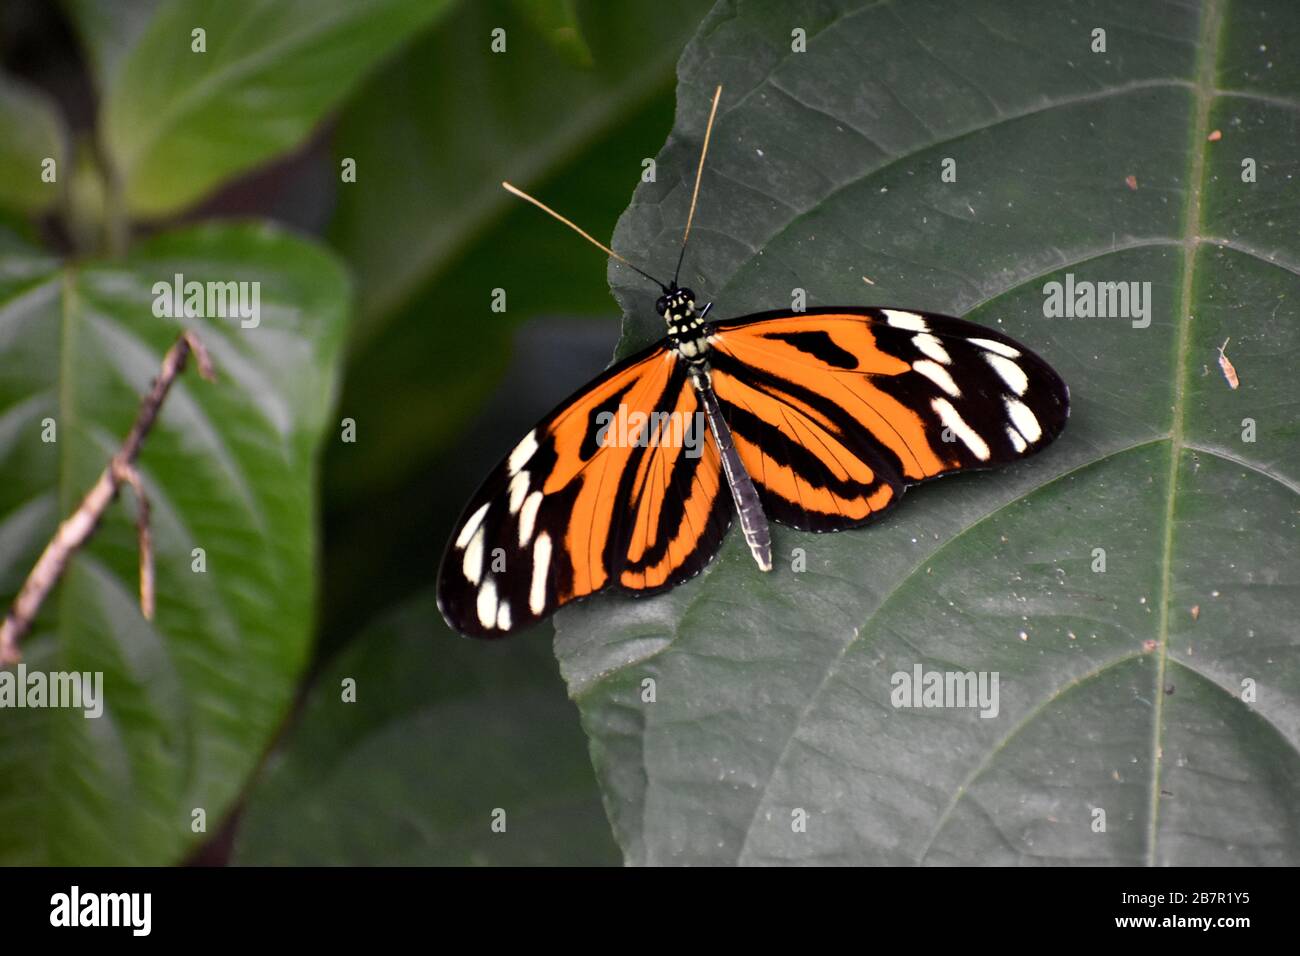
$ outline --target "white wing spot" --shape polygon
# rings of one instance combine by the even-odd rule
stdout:
[[[914,332],[928,332],[928,327],[923,317],[914,313],[892,310],[882,310],[887,319],[888,324],[893,327]]]
[[[477,585],[482,577],[483,561],[483,552],[485,531],[483,527],[479,526],[473,535],[463,555],[462,569],[465,577],[473,584]]]
[[[519,543],[521,548],[526,546],[533,534],[537,513],[543,498],[542,491],[533,491],[524,501],[519,517]]]
[[[551,556],[551,541],[547,532],[541,532],[534,543],[533,552],[533,562],[529,600],[529,610],[536,616],[541,616],[545,605],[547,581]]]
[[[539,446],[536,437],[535,428],[524,437],[510,454],[507,463],[507,471],[512,476],[518,473],[537,451]]]
[[[945,427],[949,428],[968,448],[975,457],[981,461],[987,461],[990,456],[989,448],[985,442],[964,420],[956,410],[945,398],[934,398],[931,403],[932,407],[939,416]]]
[[[929,358],[946,365],[951,363],[951,359],[938,337],[928,333],[919,333],[912,338],[913,344],[924,354]]]
[[[1017,395],[1024,395],[1027,389],[1028,381],[1026,374],[1020,367],[1011,360],[995,353],[990,352],[985,354],[985,358],[1012,391]]]
[[[1017,453],[1023,453],[1028,446],[1022,435],[1013,426],[1007,426],[1006,429],[1007,434],[1013,445]]]
[[[1031,443],[1037,442],[1042,435],[1041,427],[1036,417],[1030,409],[1017,399],[1007,398],[1006,403],[1007,410],[1016,429]]]
[[[527,471],[520,471],[509,483],[509,513],[517,514],[527,495],[530,481]]]
[[[502,600],[499,605],[496,618],[496,626],[499,630],[508,631],[511,627],[511,613],[508,601]]]
[[[1003,343],[992,340],[980,338],[972,338],[967,341],[973,344],[989,351],[1005,357],[1014,359],[1020,357],[1021,353],[1016,349]]]
[[[463,526],[455,541],[455,547],[459,549],[465,548],[471,537],[479,527],[490,503],[485,503],[470,516]]]
[[[955,397],[960,397],[960,389],[944,367],[927,359],[914,362],[912,366],[913,370],[926,377],[950,396]]]
[[[494,581],[489,577],[483,583],[478,592],[476,607],[480,624],[487,629],[492,629],[496,625],[498,608],[498,599]]]

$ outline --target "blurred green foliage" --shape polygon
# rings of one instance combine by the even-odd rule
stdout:
[[[323,547],[309,519],[291,531],[226,532],[301,569],[315,562],[325,583],[263,572],[255,585],[287,588],[274,636],[246,627],[230,606],[194,604],[186,588],[170,587],[151,638],[160,663],[130,674],[108,666],[111,726],[140,744],[127,752],[90,739],[79,752],[114,780],[109,803],[62,783],[71,766],[49,761],[55,738],[26,722],[0,740],[0,807],[17,825],[44,806],[77,815],[83,856],[71,842],[45,861],[176,862],[204,838],[185,807],[201,804],[211,833],[243,790],[286,710],[292,685],[310,679],[306,637],[316,632],[317,665],[354,640],[332,668],[362,675],[362,701],[387,701],[394,670],[407,674],[407,706],[436,715],[458,709],[495,719],[504,761],[518,738],[517,790],[551,816],[549,841],[487,842],[472,794],[493,788],[473,724],[425,723],[437,760],[397,766],[439,846],[463,846],[471,862],[617,861],[573,710],[556,676],[546,628],[508,662],[510,682],[491,677],[504,658],[453,642],[426,597],[445,534],[474,478],[457,464],[507,443],[479,413],[508,363],[519,323],[550,314],[599,316],[596,340],[610,342],[617,318],[598,257],[499,190],[504,177],[535,191],[606,236],[671,123],[673,63],[706,2],[530,0],[251,3],[204,0],[130,0],[112,9],[91,0],[63,0],[66,22],[38,3],[7,7],[0,19],[0,52],[23,76],[0,76],[1,273],[33,279],[8,290],[15,308],[46,282],[56,314],[81,308],[56,255],[75,255],[117,298],[108,313],[125,328],[149,323],[148,280],[166,270],[271,280],[276,318],[262,325],[275,348],[233,326],[213,326],[214,353],[225,388],[268,403],[267,420],[285,427],[277,389],[304,403],[311,448],[324,437],[323,474],[308,461],[283,517],[310,516],[323,487]],[[29,651],[46,666],[107,659],[120,628],[141,629],[128,593],[133,554],[129,512],[119,503],[55,597],[63,615],[43,614]],[[251,209],[282,210],[285,175],[320,183],[301,221],[333,219],[328,236],[352,270],[358,294],[325,275],[298,287],[272,278],[298,255],[247,241],[260,227],[175,232],[177,225]],[[121,399],[58,491],[65,510],[118,441],[149,368],[155,368],[169,330],[154,324]],[[42,509],[15,500],[0,518],[0,566],[12,592],[60,515],[52,500]],[[246,857],[298,861],[330,851],[331,862],[454,859],[404,839],[333,849],[306,833],[295,849],[259,846],[257,832],[243,844]],[[337,309],[336,329],[355,305],[344,366],[319,338],[276,360],[283,377],[256,378],[240,347],[266,358],[293,344],[277,327],[308,309],[315,320]],[[241,662],[220,680],[206,667],[167,661],[188,653],[180,621],[202,613],[212,641]],[[108,630],[95,622],[85,582],[105,560],[123,580]],[[39,369],[11,347],[0,355],[0,380],[14,383],[14,408],[34,407]],[[105,370],[73,345],[66,317],[49,353],[87,389]],[[175,392],[140,463],[148,475],[185,419],[185,384]],[[205,786],[164,793],[159,772],[215,750],[223,759],[198,764]],[[159,560],[179,560],[193,544],[163,509],[155,518]],[[257,715],[239,728],[175,716],[200,700],[209,709]],[[142,826],[115,840],[113,806],[139,806]],[[310,747],[323,702],[339,699],[322,683],[302,734]],[[333,712],[364,741],[375,711]],[[10,408],[11,450],[24,455],[33,437]],[[220,403],[206,410],[218,432],[237,425],[236,408]],[[462,798],[458,805],[421,799],[421,780]],[[243,480],[257,496],[271,475],[253,459]],[[31,841],[0,844],[0,857],[36,859]],[[509,312],[498,316],[485,307],[493,288],[508,287]],[[122,254],[140,285],[123,301]],[[216,445],[186,467],[220,466]],[[57,183],[40,182],[40,163],[57,162]],[[128,708],[120,707],[129,679],[143,695]],[[341,441],[343,418],[356,420],[356,443]],[[41,778],[19,771],[26,760],[52,768]],[[563,795],[569,809],[551,814],[547,794]],[[340,175],[345,158],[356,160],[356,182]],[[489,48],[496,29],[505,30],[506,52]],[[257,660],[278,660],[274,677],[253,667]],[[156,250],[187,249],[189,259],[160,258]],[[160,582],[189,568],[160,566]],[[48,242],[44,254],[19,236]],[[175,666],[171,683],[155,671]]]

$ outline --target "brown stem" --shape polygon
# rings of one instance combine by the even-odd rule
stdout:
[[[112,464],[116,471],[120,483],[129,484],[134,491],[137,503],[137,523],[139,558],[140,597],[141,611],[146,620],[152,621],[155,607],[154,572],[150,518],[150,505],[140,475],[133,465],[113,459]]]
[[[140,544],[141,606],[145,618],[152,618],[154,601],[153,563],[148,502],[134,464],[174,380],[184,368],[189,354],[193,351],[201,376],[211,381],[214,377],[211,361],[203,345],[193,332],[185,331],[164,356],[159,374],[155,379],[120,450],[115,454],[76,510],[63,521],[37,561],[0,627],[0,666],[16,663],[20,658],[18,643],[26,634],[49,593],[60,578],[72,556],[91,537],[123,482],[130,484],[137,495],[137,523]]]

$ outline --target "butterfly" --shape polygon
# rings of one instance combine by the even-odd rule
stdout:
[[[692,290],[677,284],[721,87],[714,96],[678,266],[672,283],[661,283],[534,198],[506,183],[505,188],[544,210],[661,288],[655,311],[666,320],[665,338],[613,365],[542,419],[492,471],[465,508],[448,545],[438,576],[437,603],[449,626],[472,637],[501,637],[539,622],[564,605],[606,589],[642,596],[672,588],[700,572],[715,556],[734,521],[761,571],[773,568],[770,520],[801,531],[828,532],[861,527],[895,506],[908,487],[942,475],[1011,463],[1039,451],[1062,432],[1069,413],[1069,388],[1042,358],[1001,332],[950,316],[909,309],[851,307],[781,310],[712,321]]]

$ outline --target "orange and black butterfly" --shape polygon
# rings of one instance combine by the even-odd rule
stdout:
[[[536,623],[567,603],[608,588],[640,596],[671,588],[698,573],[713,558],[735,517],[759,569],[772,569],[769,519],[802,531],[826,532],[861,527],[895,504],[908,486],[955,471],[993,467],[1032,455],[1060,434],[1068,416],[1068,387],[1046,362],[1007,335],[957,318],[903,308],[820,308],[802,312],[776,311],[710,322],[691,290],[648,277],[663,289],[656,308],[668,325],[665,339],[617,363],[546,416],[491,473],[467,506],[444,556],[437,588],[438,605],[450,626],[471,636],[503,636]],[[507,188],[544,209],[621,261],[626,261],[551,210],[507,184]]]

